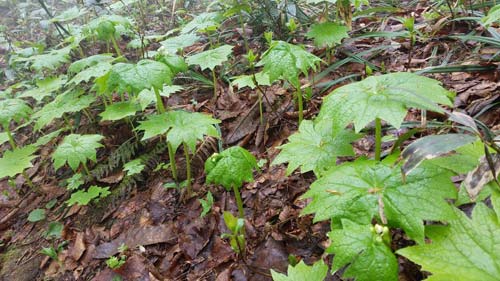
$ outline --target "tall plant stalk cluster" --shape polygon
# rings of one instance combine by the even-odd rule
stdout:
[[[229,232],[223,235],[241,259],[246,260],[245,204],[240,193],[245,184],[252,181],[262,165],[251,152],[240,146],[225,147],[219,120],[212,115],[225,87],[250,88],[256,94],[261,124],[269,112],[268,89],[279,84],[293,97],[297,131],[289,136],[270,165],[286,165],[286,175],[311,173],[315,180],[301,198],[309,202],[301,214],[314,216],[314,222],[330,221],[329,244],[324,256],[334,260],[329,266],[321,259],[310,266],[302,262],[289,266],[288,275],[271,271],[273,280],[324,280],[327,275],[337,273],[347,280],[398,280],[399,258],[403,257],[419,265],[429,280],[500,280],[500,185],[498,181],[500,138],[480,121],[453,109],[454,94],[436,80],[409,70],[416,44],[430,41],[435,33],[427,33],[416,26],[414,15],[398,18],[402,25],[402,31],[361,33],[353,28],[355,20],[376,13],[392,13],[396,8],[387,1],[379,6],[361,0],[247,1],[212,0],[205,12],[183,17],[183,9],[205,4],[191,1],[155,1],[173,14],[163,24],[169,28],[165,34],[150,34],[147,25],[148,2],[138,0],[116,2],[108,6],[74,6],[64,12],[52,14],[44,1],[39,1],[62,40],[52,48],[36,45],[10,49],[8,64],[12,76],[0,94],[0,139],[1,145],[0,178],[24,179],[20,193],[40,192],[31,172],[34,161],[47,165],[68,190],[67,206],[92,204],[112,193],[113,186],[102,186],[93,168],[105,158],[102,152],[109,149],[110,137],[102,133],[100,127],[125,127],[130,133],[129,137],[144,147],[162,141],[167,147],[164,165],[159,166],[178,193],[183,203],[201,195],[192,187],[195,181],[192,160],[201,144],[208,138],[216,138],[224,147],[205,161],[205,183],[223,187],[234,195],[237,213],[224,212],[223,218]],[[343,62],[338,56],[345,43],[357,38],[402,38],[409,46],[408,59],[403,71],[388,73],[356,54],[348,58],[366,64],[364,76],[324,82],[328,73]],[[435,13],[449,13],[455,18],[462,13],[478,12],[467,18],[490,30],[499,24],[500,6],[471,7],[467,1],[428,1]],[[192,79],[213,90],[208,107],[176,106],[174,96],[187,93],[185,79]],[[317,87],[319,80],[332,91],[325,95],[317,116],[309,114],[311,95],[321,92]],[[143,173],[146,164],[139,155],[134,159],[121,162],[121,169],[128,176]],[[353,142],[372,136],[374,140],[373,154],[361,156],[353,148]],[[391,131],[406,128],[408,133],[398,136],[391,150],[382,148]],[[441,118],[437,129],[425,134],[427,127],[426,111]],[[497,38],[469,35],[455,38],[500,45]],[[404,121],[410,110],[419,110],[424,117],[420,123]],[[224,34],[232,23],[242,44],[229,40]],[[201,200],[205,215],[209,215],[213,198],[210,192]],[[393,244],[394,234],[404,232],[408,247]],[[21,137],[28,130],[37,138],[33,143]],[[467,175],[458,188],[451,179],[460,175]],[[475,204],[470,216],[463,212],[461,206]],[[179,158],[186,163],[185,175],[180,175]],[[124,256],[112,263],[115,268],[126,262]],[[240,72],[235,75],[234,66],[239,58]],[[248,29],[260,34],[253,34],[256,40],[250,40]],[[57,258],[57,250],[45,251]],[[38,210],[32,220],[43,214]]]

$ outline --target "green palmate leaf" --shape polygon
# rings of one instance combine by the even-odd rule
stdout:
[[[113,36],[129,34],[133,34],[133,22],[129,19],[125,17],[114,14],[110,15],[103,15],[98,18],[93,20],[87,24],[85,28],[88,35],[92,34],[96,34],[100,40],[110,40],[110,37]]]
[[[35,209],[29,213],[28,218],[27,220],[31,222],[37,222],[42,220],[45,219],[45,209]]]
[[[67,92],[56,97],[55,100],[47,104],[41,109],[33,114],[33,119],[36,119],[35,126],[34,125],[35,130],[40,130],[45,126],[51,123],[54,119],[63,117],[64,113],[77,112],[86,108],[95,101],[96,97],[89,95],[82,95],[83,91],[70,91],[72,92]]]
[[[40,71],[44,69],[54,70],[55,69],[64,63],[68,62],[70,58],[70,53],[73,46],[70,45],[63,48],[56,50],[51,51],[45,54],[37,55],[28,58],[27,60],[32,62],[32,68],[36,70],[36,71]]]
[[[68,73],[75,74],[84,70],[90,67],[104,62],[111,63],[114,59],[112,54],[96,54],[98,55],[89,56],[74,62],[70,65],[68,69]]]
[[[62,229],[63,231],[64,226],[62,223],[58,222],[50,222],[48,228],[46,232],[44,233],[46,238],[61,238],[62,234]]]
[[[183,57],[173,54],[171,54],[167,52],[162,52],[157,55],[157,60],[167,65],[173,73],[174,75],[180,72],[183,72],[188,70],[188,65],[185,61]]]
[[[152,88],[161,89],[165,83],[170,85],[174,74],[166,64],[151,60],[146,59],[140,61],[136,64],[120,63],[113,65],[107,79],[107,87],[106,89],[107,93],[111,93],[115,91],[122,93],[127,92],[137,94],[143,90]]]
[[[253,80],[253,75],[243,75],[235,77],[235,78],[232,83],[238,86],[238,90],[239,89],[246,87],[250,87],[252,89],[256,88],[256,86]],[[255,74],[255,79],[258,85],[263,86],[270,86],[271,84],[270,79],[269,81],[269,76],[267,73],[259,72]]]
[[[63,87],[67,80],[65,75],[61,75],[57,77],[52,77],[46,78],[42,80],[38,80],[36,83],[37,87],[25,91],[18,97],[30,97],[34,99],[39,102],[44,98],[51,95]]]
[[[60,14],[54,17],[49,21],[54,22],[64,22],[73,20],[87,13],[86,9],[84,9],[80,10],[78,6],[74,6],[66,10]]]
[[[75,205],[73,204],[82,205],[88,205],[92,199],[104,198],[110,194],[109,187],[107,187],[91,186],[87,191],[80,190],[72,194],[70,198],[66,203],[70,206]]]
[[[80,186],[84,184],[84,182],[83,177],[81,173],[75,173],[72,177],[68,179],[67,184],[67,189],[71,190],[75,190],[79,188]]]
[[[169,38],[159,43],[167,50],[167,51],[173,54],[178,53],[179,49],[183,49],[192,45],[197,42],[200,38],[200,37],[193,33],[189,33],[185,34],[181,34],[177,36]]]
[[[181,29],[181,34],[191,33],[201,31],[205,29],[213,27],[217,27],[222,20],[223,18],[221,14],[217,12],[206,12],[198,15],[194,18],[187,24]]]
[[[281,151],[279,155],[273,160],[273,165],[288,162],[287,173],[289,175],[295,170],[300,167],[302,173],[313,171],[318,176],[331,167],[336,165],[337,156],[354,156],[354,152],[351,145],[352,142],[359,138],[359,135],[347,130],[344,130],[337,133],[333,131],[332,127],[330,122],[323,122],[319,124],[315,124],[309,120],[304,120],[300,125],[298,132],[290,136],[288,143],[279,147]]]
[[[478,203],[475,207],[471,219],[459,210],[455,209],[457,219],[450,221],[448,226],[434,225],[426,226],[426,235],[430,238],[431,242],[427,244],[402,249],[396,252],[406,257],[416,263],[421,265],[423,270],[430,272],[432,275],[425,280],[432,281],[446,281],[450,280],[463,281],[475,280],[488,281],[498,280],[500,273],[500,223],[497,215],[482,203]]]
[[[111,69],[112,67],[111,63],[107,62],[103,62],[91,66],[77,73],[68,83],[72,83],[76,85],[82,82],[89,82],[92,78],[101,77],[108,73]]]
[[[7,132],[0,132],[0,145],[1,145],[9,140],[9,138]]]
[[[333,272],[337,271],[345,266],[349,264],[347,268],[343,273],[343,278],[353,278],[358,281],[370,281],[374,280],[383,281],[394,281],[398,280],[398,262],[390,247],[389,228],[378,225],[360,225],[347,220],[342,220],[342,229],[331,231],[328,235],[333,244],[327,250],[328,253],[334,254],[334,259],[332,267]]]
[[[0,101],[0,125],[4,127],[8,126],[12,120],[19,123],[23,119],[28,119],[33,110],[28,106],[23,100],[19,99],[5,99]]]
[[[186,61],[189,65],[199,65],[202,70],[208,69],[213,70],[216,66],[220,65],[226,61],[227,61],[229,56],[232,52],[233,46],[227,45],[223,45],[223,46],[210,50],[205,51],[194,55],[187,58]]]
[[[122,119],[126,117],[135,115],[135,113],[141,109],[140,105],[136,103],[133,101],[127,101],[123,102],[120,102],[114,103],[106,107],[105,111],[100,114],[99,114],[102,118],[103,121],[113,121]]]
[[[186,143],[191,150],[194,151],[198,140],[202,140],[205,135],[210,136],[219,137],[216,128],[212,125],[220,123],[220,121],[209,116],[201,113],[182,111],[171,111],[158,115],[153,115],[147,118],[148,120],[141,122],[137,129],[144,131],[143,140],[159,135],[167,133],[167,139],[175,151],[182,143]]]
[[[52,157],[54,161],[54,168],[57,170],[67,162],[73,171],[76,171],[81,163],[85,163],[89,159],[96,162],[96,149],[104,146],[99,143],[104,137],[100,135],[88,135],[70,134],[64,138],[63,142],[59,145],[53,154]]]
[[[221,152],[220,154],[215,154],[206,160],[205,165],[205,170],[207,174],[206,183],[212,183],[219,184],[225,187],[229,191],[234,186],[240,188],[244,182],[253,182],[253,170],[258,168],[256,159],[250,152],[238,146],[234,146]]]
[[[451,106],[450,96],[453,94],[440,86],[440,82],[436,80],[410,73],[404,72],[369,77],[362,81],[343,86],[330,93],[325,99],[320,111],[318,118],[334,120],[335,126],[340,130],[353,121],[357,133],[370,122],[378,118],[383,119],[398,129],[407,113],[408,108],[414,108],[425,109],[437,112],[444,112],[436,103]]]
[[[273,41],[270,47],[263,55],[261,60],[255,66],[264,66],[263,71],[269,75],[270,82],[273,82],[279,79],[284,79],[292,83],[295,87],[299,86],[298,76],[302,73],[306,75],[308,70],[311,69],[316,70],[316,66],[321,62],[321,59],[303,49],[304,48],[282,41]]]
[[[426,163],[421,165],[403,181],[400,172],[400,165],[391,168],[392,163],[382,163],[372,160],[360,159],[356,161],[331,168],[319,179],[312,184],[309,191],[304,194],[303,198],[312,198],[312,202],[303,210],[305,214],[315,213],[315,221],[331,219],[334,224],[338,225],[341,219],[345,218],[360,224],[369,224],[374,216],[380,220],[381,207],[390,226],[402,228],[408,236],[420,243],[424,243],[424,229],[423,220],[444,220],[453,218],[454,214],[446,199],[456,198],[456,189],[450,178],[453,174],[448,171]]]
[[[127,176],[132,176],[132,175],[141,173],[145,167],[145,165],[143,164],[141,159],[135,159],[133,160],[128,162],[124,164],[123,171],[127,172]]]
[[[302,260],[294,267],[290,265],[288,268],[288,276],[284,275],[285,274],[278,273],[271,269],[271,272],[273,281],[301,281],[305,280],[316,281],[321,281],[325,279],[328,271],[328,266],[321,260],[310,266],[306,265]]]
[[[20,148],[18,148],[12,151],[9,150],[4,152],[3,156],[0,160],[0,178],[9,177],[13,177],[23,172],[24,170],[33,166],[31,161],[37,157],[33,153],[38,149],[34,146],[27,146]]]
[[[172,93],[173,94],[183,90],[183,88],[182,86],[174,85],[168,86],[170,85],[164,85],[161,91],[160,90],[160,95],[166,97],[170,97]]]
[[[349,29],[348,27],[331,22],[325,22],[323,23],[313,24],[310,29],[306,36],[314,39],[314,44],[318,47],[332,47],[337,44],[341,43],[342,39],[349,37],[347,33]]]

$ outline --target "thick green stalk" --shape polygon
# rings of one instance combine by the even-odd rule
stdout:
[[[192,192],[192,187],[191,180],[192,182],[191,167],[191,162],[189,154],[189,149],[185,142],[184,144],[183,142],[184,151],[185,153],[186,163],[187,189],[187,198],[189,198],[191,196]]]
[[[382,133],[382,129],[381,120],[380,118],[376,118],[375,121],[375,160],[380,161],[381,157],[381,151]]]
[[[238,209],[239,217],[242,219],[244,219],[244,215],[243,202],[241,198],[241,196],[239,190],[236,186],[233,185],[233,192],[234,192],[237,205]]]
[[[172,176],[175,182],[178,183],[178,177],[176,164],[175,157],[175,152],[172,147],[171,143],[167,141],[167,146],[169,157],[170,164],[172,173]]]
[[[111,37],[111,41],[118,57],[122,57],[122,54],[118,45],[115,38],[114,37],[114,33]]]
[[[82,165],[85,171],[87,176],[90,176],[91,174],[89,169],[88,168],[88,167],[85,162],[82,162]]]
[[[166,110],[162,100],[162,98],[160,94],[158,89],[154,87],[154,90],[156,98],[156,105],[158,113],[164,113]]]
[[[12,149],[16,149],[17,147],[17,146],[11,133],[10,129],[7,124],[7,126],[4,126],[6,132]]]

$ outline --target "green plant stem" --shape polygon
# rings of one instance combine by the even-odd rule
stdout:
[[[187,180],[187,198],[189,198],[191,196],[192,192],[192,187],[191,180],[192,182],[191,167],[191,162],[189,154],[189,149],[185,142],[183,145],[186,161],[186,174]]]
[[[297,92],[298,110],[298,117],[299,119],[298,124],[300,125],[303,119],[303,101],[302,92],[299,85],[299,87],[297,87]]]
[[[380,118],[376,118],[375,121],[375,160],[380,161],[381,157],[381,151],[382,133],[382,129],[381,120]]]
[[[215,102],[217,99],[217,81],[216,76],[215,69],[216,68],[212,69],[213,88],[214,93],[213,98]]]
[[[171,143],[167,141],[167,146],[169,157],[170,164],[172,173],[172,176],[175,182],[178,183],[178,179],[176,163],[175,158],[175,152],[172,147]]]
[[[122,57],[122,54],[118,45],[115,38],[114,37],[114,33],[111,37],[111,41],[116,52],[118,57]]]
[[[88,167],[84,161],[82,164],[82,165],[88,177],[89,176],[91,175],[89,168],[88,170]]]
[[[4,126],[6,132],[9,140],[9,144],[11,145],[12,149],[16,149],[17,147],[17,146],[12,135],[9,127],[8,126]]]
[[[30,188],[35,189],[35,187],[33,183],[27,174],[26,171],[23,171],[22,174],[26,181],[26,182]]]
[[[242,31],[242,35],[244,40],[245,52],[248,52],[249,48],[248,40],[247,40],[246,36],[245,25],[243,19],[241,11],[239,14],[239,20]]]
[[[234,185],[232,187],[234,192],[237,205],[238,209],[239,217],[242,219],[244,219],[244,215],[243,202],[241,198],[241,196],[238,188]]]
[[[156,98],[157,106],[156,104],[157,110],[160,114],[165,112],[166,110],[162,100],[162,98],[160,94],[158,89],[156,88],[154,88],[154,90]]]

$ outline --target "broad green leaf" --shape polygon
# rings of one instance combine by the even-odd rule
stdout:
[[[321,260],[316,262],[311,266],[306,265],[302,259],[297,265],[293,267],[294,266],[289,265],[288,270],[288,276],[277,272],[271,269],[271,272],[273,281],[302,281],[306,280],[315,281],[321,281],[325,279],[328,271],[328,266]]]
[[[102,118],[103,121],[114,121],[122,119],[126,117],[135,115],[135,113],[141,109],[139,104],[138,104],[133,101],[127,101],[123,102],[120,102],[114,103],[106,107],[105,111],[100,114],[99,114]]]
[[[311,69],[315,70],[321,59],[303,49],[304,48],[282,41],[273,41],[270,47],[263,55],[261,60],[255,66],[263,66],[263,72],[269,75],[270,82],[273,82],[279,79],[284,79],[292,83],[295,87],[299,86],[298,76],[302,73],[307,76],[308,70]]]
[[[143,164],[141,159],[134,159],[124,164],[123,169],[123,171],[127,172],[127,176],[130,176],[141,173],[145,167],[145,164]]]
[[[425,161],[433,164],[452,171],[458,175],[467,173],[476,167],[479,163],[480,158],[484,155],[484,146],[480,140],[463,146],[455,149],[453,154],[427,160]]]
[[[104,146],[99,143],[104,137],[100,135],[88,135],[70,134],[64,138],[63,142],[59,145],[51,157],[54,161],[54,168],[57,170],[67,162],[73,171],[76,171],[81,163],[86,163],[87,159],[89,159],[96,163],[96,149]]]
[[[234,146],[223,151],[219,154],[216,153],[206,160],[205,165],[205,171],[207,175],[206,180],[207,183],[213,183],[222,185],[229,191],[234,186],[240,188],[244,182],[253,182],[253,170],[258,168],[256,159],[252,154],[243,148],[238,146]]]
[[[65,131],[67,129],[63,128],[62,128],[57,130],[40,137],[37,140],[33,145],[37,147],[43,146],[54,139],[54,138],[58,137],[60,133]]]
[[[144,89],[138,94],[137,99],[143,111],[150,105],[154,103],[155,105],[156,103],[156,96],[153,89]]]
[[[158,115],[153,115],[148,117],[148,120],[140,122],[140,125],[135,129],[145,131],[142,140],[167,133],[167,141],[171,144],[173,149],[176,150],[182,143],[186,143],[191,151],[195,151],[197,141],[202,140],[205,135],[210,136],[219,137],[218,133],[216,129],[213,125],[221,122],[205,114],[200,113],[183,111],[179,110],[180,111],[171,111]]]
[[[169,67],[173,74],[174,76],[178,73],[187,71],[189,67],[183,57],[173,54],[171,54],[167,52],[168,53],[162,53],[157,56],[157,60],[165,64]]]
[[[445,134],[443,135],[432,135],[421,138],[412,143],[403,150],[402,157],[405,161],[404,165],[402,167],[402,171],[405,175],[409,173],[426,159],[432,159],[456,149],[460,147],[478,140],[476,136],[461,134]]]
[[[313,24],[310,29],[306,36],[314,39],[314,44],[318,47],[332,47],[337,44],[341,43],[342,39],[349,37],[347,33],[350,29],[348,27],[331,22],[325,22],[323,23]]]
[[[83,177],[81,173],[75,173],[72,177],[68,179],[67,184],[67,189],[72,190],[77,190],[80,186],[84,184],[84,182]]]
[[[73,47],[70,45],[63,48],[51,51],[45,54],[35,55],[30,57],[26,59],[32,63],[31,67],[37,71],[40,71],[45,69],[54,70],[64,63],[68,62],[70,58],[70,52]]]
[[[68,83],[72,83],[76,85],[80,84],[82,82],[87,82],[91,81],[92,78],[101,77],[105,75],[110,71],[112,67],[111,63],[107,62],[102,62],[91,66],[77,73]]]
[[[335,230],[331,231],[328,235],[332,243],[327,252],[334,255],[332,270],[333,273],[348,265],[347,269],[343,272],[342,277],[346,278],[353,278],[357,281],[370,281],[374,280],[385,281],[398,281],[398,262],[390,247],[390,234],[388,228],[377,225],[360,225],[347,220],[342,220],[342,229]]]
[[[42,220],[45,219],[45,209],[35,209],[29,213],[27,220],[31,222],[37,222]]]
[[[183,143],[185,143],[193,153],[196,148],[196,142],[199,140],[203,140],[204,136],[220,137],[214,125],[220,123],[220,121],[211,117],[210,115],[200,113],[183,111],[179,110],[180,111],[172,111],[165,113],[167,116],[168,123],[164,124],[170,127],[170,128],[167,134],[167,141],[171,144],[173,149],[175,150]]]
[[[35,130],[39,130],[51,123],[54,119],[62,117],[65,113],[77,112],[86,108],[95,101],[95,97],[91,95],[82,95],[82,91],[71,91],[57,96],[54,101],[47,104],[41,109],[33,114],[33,119],[36,119],[35,126],[34,125]]]
[[[426,236],[430,238],[430,243],[401,249],[397,253],[422,266],[423,270],[433,274],[425,280],[434,281],[446,281],[450,280],[461,281],[479,280],[484,281],[497,281],[500,275],[500,223],[497,215],[482,203],[478,203],[473,210],[472,219],[468,217],[458,209],[454,209],[457,218],[449,222],[448,226],[436,225],[430,225],[426,227]]]
[[[240,75],[242,76],[238,76],[231,82],[236,85],[237,85],[239,90],[240,89],[245,87],[249,87],[252,89],[256,88],[256,86],[253,80],[253,76],[251,75]],[[258,85],[263,86],[270,86],[271,84],[270,80],[269,79],[269,75],[263,72],[259,72],[255,74],[255,79]]]
[[[51,95],[63,87],[67,80],[65,75],[61,75],[57,77],[52,77],[46,78],[42,80],[38,80],[36,83],[36,87],[25,91],[18,96],[23,98],[26,97],[30,97],[34,99],[39,103],[43,98]]]
[[[181,29],[181,34],[192,33],[204,30],[205,29],[213,27],[217,27],[222,20],[223,19],[220,13],[216,12],[206,12],[200,14],[195,17]]]
[[[68,69],[68,73],[75,74],[76,74],[90,67],[94,66],[98,64],[108,62],[106,63],[111,63],[114,59],[112,54],[96,54],[98,55],[89,56],[74,62],[70,65]]]
[[[214,202],[214,199],[212,194],[209,190],[206,196],[206,199],[198,199],[202,207],[202,211],[200,215],[201,218],[205,217],[211,209]]]
[[[0,132],[0,145],[1,145],[9,140],[9,138],[7,132]]]
[[[78,6],[74,6],[64,11],[58,15],[53,17],[50,21],[51,22],[65,22],[70,21],[76,19],[81,16],[85,15],[88,11],[85,9],[81,9],[80,10]]]
[[[189,33],[185,34],[181,34],[177,36],[169,38],[159,43],[169,52],[173,54],[178,53],[179,49],[183,49],[192,45],[201,39],[200,38],[199,36],[193,33]]]
[[[309,120],[304,120],[300,125],[298,132],[290,136],[288,143],[278,147],[282,151],[274,160],[272,164],[274,165],[288,162],[287,175],[291,174],[295,170],[300,167],[301,173],[312,171],[319,176],[331,167],[336,165],[337,156],[354,156],[354,152],[351,145],[352,142],[359,138],[359,135],[348,130],[344,130],[337,133],[333,131],[333,127],[326,124],[315,124]],[[331,123],[329,122],[321,122],[324,123]]]
[[[173,94],[183,90],[183,88],[182,86],[174,85],[168,86],[170,85],[164,85],[161,91],[160,90],[160,95],[166,97],[170,97],[172,93]]]
[[[405,72],[400,72],[377,76],[371,76],[361,81],[343,86],[335,90],[325,98],[318,117],[320,119],[326,118],[334,121],[337,129],[342,129],[350,123],[354,121],[355,131],[358,132],[375,119],[380,118],[397,128],[399,128],[405,117],[409,108],[425,109],[437,112],[444,112],[436,103],[452,106],[450,99],[452,93],[448,91],[441,86],[439,81],[414,74]]]
[[[333,167],[311,185],[310,190],[303,195],[304,198],[312,198],[312,202],[303,210],[305,214],[315,213],[314,221],[332,219],[333,223],[338,225],[341,219],[347,219],[360,224],[370,224],[373,217],[379,218],[379,197],[383,205],[383,212],[390,226],[402,228],[409,237],[420,243],[424,243],[424,227],[423,220],[432,220],[437,221],[450,219],[455,217],[451,207],[446,200],[456,198],[456,189],[451,180],[452,173],[448,171],[426,163],[421,165],[403,181],[400,170],[400,164],[392,167],[393,163],[380,163],[373,160],[359,159],[356,161]]]
[[[62,229],[63,231],[64,226],[62,223],[58,222],[50,222],[47,230],[45,233],[45,237],[50,239],[51,238],[61,238],[62,234]]]
[[[110,15],[103,15],[93,20],[86,25],[86,29],[88,34],[95,34],[101,37],[100,40],[109,40],[111,35],[117,36],[118,35],[133,35],[133,22],[129,18],[125,17],[115,14]]]
[[[489,27],[491,24],[500,22],[500,4],[498,4],[490,9],[487,15],[482,18],[482,20],[481,20],[484,26]]]
[[[173,76],[172,72],[166,64],[148,59],[139,61],[137,64],[123,63],[119,63],[112,66],[107,82],[107,92],[110,93],[114,91],[121,93],[127,92],[137,94],[143,90],[152,88],[161,89],[164,84],[171,84]]]
[[[104,198],[110,194],[109,187],[107,187],[91,186],[87,191],[80,190],[72,194],[69,200],[66,201],[69,207],[75,204],[82,206],[83,205],[88,205],[93,199]]]
[[[216,66],[220,65],[226,61],[227,61],[229,56],[232,52],[233,46],[227,45],[223,45],[223,46],[213,49],[202,52],[191,56],[186,59],[186,62],[190,65],[199,65],[202,70],[208,69],[213,70]]]
[[[28,119],[33,110],[28,106],[23,100],[19,99],[5,99],[0,101],[0,125],[4,127],[8,126],[12,120],[19,123],[23,119]]]
[[[33,166],[30,162],[38,156],[32,154],[38,149],[33,146],[25,146],[25,147],[14,149],[16,150],[9,150],[5,151],[2,158],[0,158],[0,179],[6,177],[13,177],[23,172],[24,170]]]

